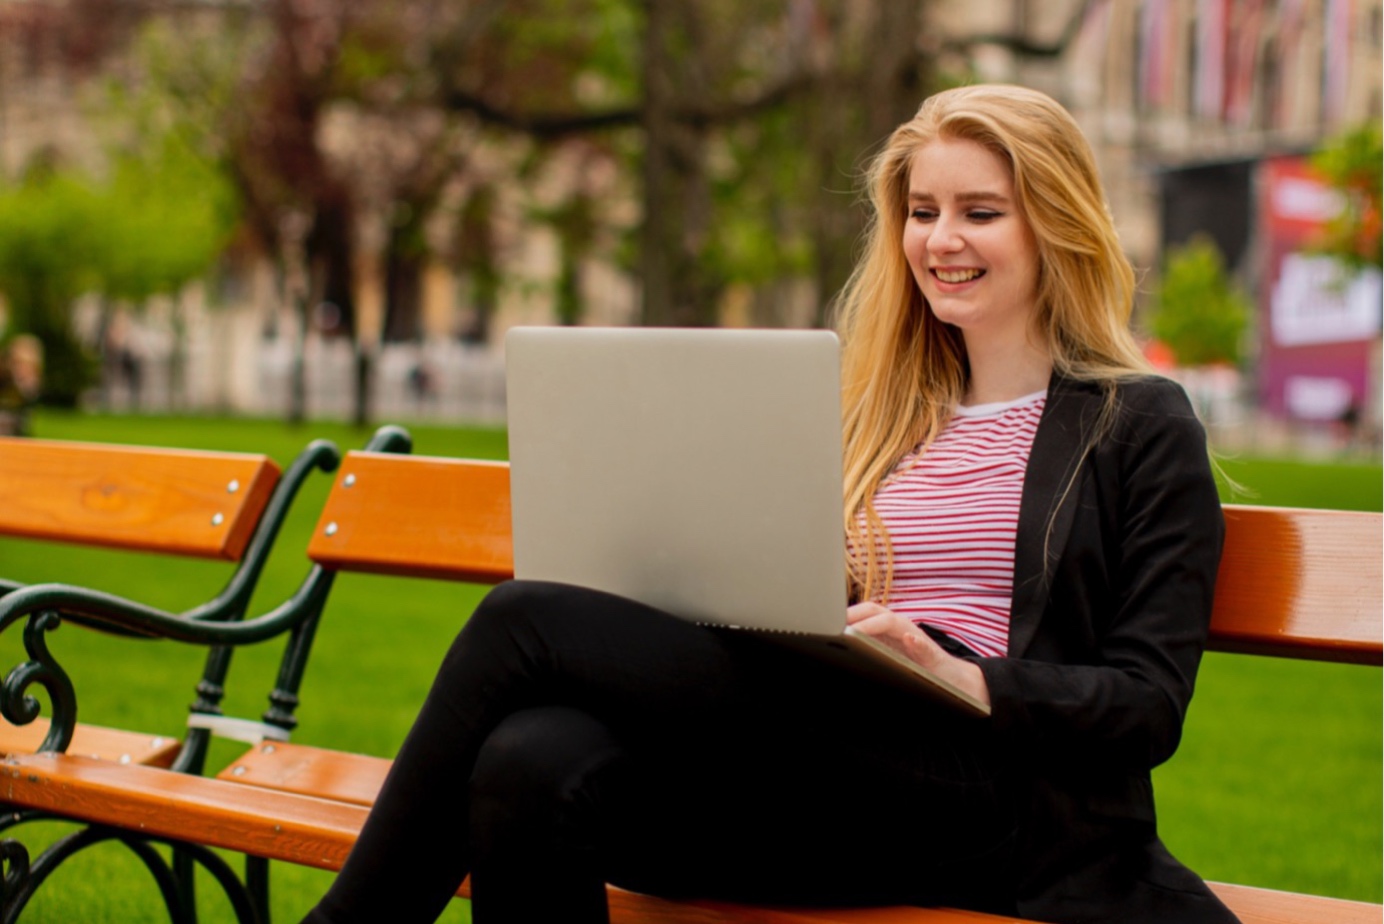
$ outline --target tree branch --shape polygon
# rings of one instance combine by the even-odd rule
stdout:
[[[948,40],[942,44],[945,49],[955,51],[969,51],[977,45],[996,45],[1023,57],[1036,58],[1056,58],[1062,56],[1075,39],[1094,0],[1084,0],[1073,13],[1057,40],[1050,44],[1041,44],[1024,35],[990,33]]]
[[[449,111],[469,113],[492,125],[524,133],[537,138],[549,140],[601,130],[631,127],[642,123],[644,112],[643,104],[594,112],[544,113],[512,110],[496,105],[476,94],[454,88],[443,93],[442,106]],[[787,103],[813,86],[813,78],[808,74],[800,73],[790,76],[752,99],[723,102],[716,105],[696,104],[676,107],[672,114],[673,120],[696,127],[727,124],[749,118]]]
[[[643,109],[636,107],[611,109],[604,112],[540,113],[516,111],[505,109],[469,92],[453,88],[444,92],[441,101],[443,108],[450,111],[469,113],[492,125],[528,134],[541,139],[555,139],[604,129],[619,128],[639,124]]]

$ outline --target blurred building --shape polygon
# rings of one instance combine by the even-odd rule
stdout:
[[[1301,255],[1316,229],[1339,208],[1339,200],[1305,169],[1305,155],[1344,129],[1381,116],[1381,45],[1384,21],[1380,0],[941,0],[932,13],[954,47],[972,62],[977,79],[1021,83],[1051,92],[1074,112],[1096,148],[1121,237],[1137,267],[1153,271],[1166,250],[1202,233],[1215,240],[1234,276],[1256,297],[1259,315],[1248,401],[1282,418],[1371,426],[1377,436],[1380,417],[1380,287],[1377,273],[1350,280]]]

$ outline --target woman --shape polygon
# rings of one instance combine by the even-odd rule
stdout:
[[[1169,855],[1156,837],[1149,770],[1174,752],[1205,639],[1223,528],[1202,432],[1181,390],[1149,375],[1127,328],[1134,278],[1116,240],[1089,149],[1070,116],[1045,95],[1014,87],[971,87],[938,94],[893,134],[869,173],[875,216],[866,253],[842,299],[846,465],[845,529],[854,599],[847,618],[992,705],[992,717],[979,722],[745,639],[690,625],[604,593],[558,585],[511,582],[491,592],[455,642],[346,867],[309,921],[431,920],[469,871],[477,920],[604,920],[604,881],[657,894],[805,904],[945,903],[1057,922],[1233,922],[1202,882]]]

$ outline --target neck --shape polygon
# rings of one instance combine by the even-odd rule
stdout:
[[[1011,401],[1046,389],[1052,373],[1052,360],[1046,349],[1037,345],[1031,337],[1025,337],[1005,342],[985,342],[973,343],[970,337],[966,342],[970,374],[963,402],[964,406],[970,406]]]

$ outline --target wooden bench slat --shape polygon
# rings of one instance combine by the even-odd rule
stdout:
[[[396,455],[355,451],[347,453],[307,551],[312,560],[330,568],[408,576],[497,583],[512,576],[513,561],[509,496],[509,469],[507,463]]]
[[[1219,650],[1377,664],[1384,663],[1384,579],[1381,519],[1377,514],[1226,505],[1227,537],[1214,606],[1211,647]],[[311,560],[339,570],[492,582],[511,578],[513,566],[507,463],[353,452],[348,453],[308,549]]]
[[[1227,538],[1217,583],[1212,629],[1212,648],[1229,651],[1375,664],[1380,664],[1384,638],[1384,529],[1379,514],[1226,505]]]
[[[253,797],[246,796],[251,787],[143,766],[118,764],[74,755],[14,755],[0,763],[0,798],[11,804],[54,811],[66,816],[177,839],[196,831],[198,843],[329,870],[339,870],[366,817],[367,808],[305,796],[255,788]],[[735,906],[716,902],[676,902],[611,890],[612,920],[619,922],[662,922],[666,924],[827,924],[1001,924],[1018,920],[950,909],[886,908],[860,909],[788,909]],[[1246,924],[1377,924],[1381,914],[1379,905],[1231,885],[1211,884]]]
[[[74,819],[110,825],[137,832],[180,839],[192,839],[205,845],[330,870],[339,869],[364,822],[367,810],[360,806],[267,790],[255,790],[253,798],[247,798],[248,787],[152,767],[118,764],[75,755],[32,754],[7,756],[0,764],[0,800],[10,804],[50,811]]]
[[[1209,883],[1212,889],[1236,914],[1243,924],[1380,924],[1384,911],[1376,904],[1231,884]]]
[[[150,767],[123,765],[72,755],[14,755],[0,764],[0,795],[11,804],[51,810],[72,817],[175,838],[196,830],[199,843],[330,870],[339,869],[365,818],[364,807],[260,788],[248,799],[247,787],[236,783],[181,774]],[[817,909],[752,909],[710,902],[671,902],[630,893],[612,892],[612,913],[615,920],[684,922],[713,921],[765,924],[955,924],[989,922],[996,924],[1014,919],[943,909],[886,908],[841,910]],[[1379,905],[1214,883],[1213,887],[1247,924],[1304,924],[1322,922],[1361,924],[1380,921]]]
[[[196,831],[197,843],[328,870],[339,870],[368,813],[364,807],[256,788],[252,799],[246,796],[251,786],[134,765],[120,765],[75,755],[13,755],[0,764],[0,799],[10,804],[54,811],[69,817],[177,839]],[[612,920],[618,924],[641,922],[752,924],[888,924],[1006,924],[1014,919],[946,909],[871,909],[847,910],[750,908],[715,902],[675,902],[611,889]]]
[[[216,778],[275,790],[315,796],[365,806],[373,804],[392,762],[388,759],[289,743],[265,743],[253,747],[218,774]]]
[[[180,739],[78,723],[74,729],[73,738],[68,748],[68,754],[87,756],[118,763],[131,763],[162,767],[170,767],[181,749]],[[16,726],[0,718],[0,754],[32,754],[40,746],[50,725],[49,720],[41,717],[26,725]]]
[[[220,774],[218,779],[365,806],[372,805],[390,765],[390,760],[303,745],[266,743],[250,750]],[[797,909],[793,911],[756,909],[753,918],[745,918],[743,909],[721,904],[676,902],[612,890],[612,919],[620,921],[622,912],[630,922],[718,922],[752,920],[758,924],[806,924],[829,921],[844,924],[953,924],[1010,921],[1014,919],[956,910],[939,911],[895,908],[848,910]],[[1212,882],[1211,886],[1246,924],[1306,924],[1310,922],[1337,922],[1341,924],[1380,924],[1382,908],[1374,904]]]
[[[0,534],[59,541],[232,560],[241,558],[280,474],[278,466],[264,455],[163,449],[0,437]]]

